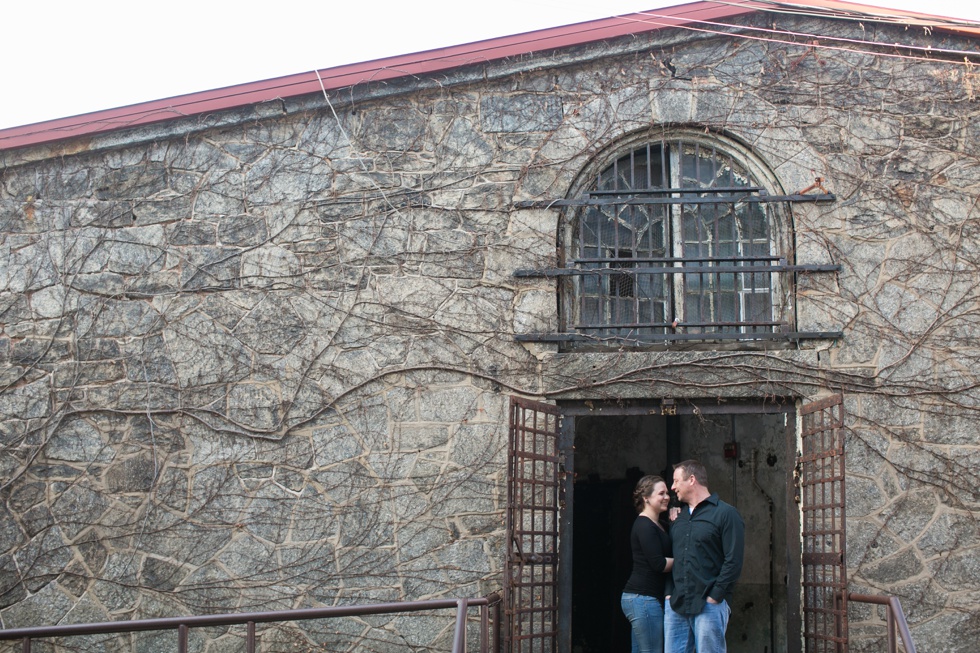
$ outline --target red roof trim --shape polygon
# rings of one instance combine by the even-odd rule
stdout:
[[[426,75],[463,66],[546,51],[701,21],[717,20],[762,10],[785,8],[877,13],[896,16],[907,14],[836,0],[811,0],[807,2],[782,3],[748,0],[705,0],[643,13],[631,14],[541,30],[449,47],[348,65],[200,92],[0,130],[0,151],[90,135],[237,108],[277,99],[285,99],[367,83],[418,75]]]
[[[0,150],[23,147],[241,107],[272,100],[289,98],[343,88],[362,83],[382,81],[415,75],[424,75],[468,65],[565,47],[683,24],[695,20],[715,20],[756,11],[764,6],[748,0],[721,3],[709,0],[657,10],[658,15],[664,18],[653,21],[641,14],[632,14],[525,33],[466,44],[331,68],[205,91],[0,130]]]

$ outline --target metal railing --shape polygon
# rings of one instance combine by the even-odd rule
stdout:
[[[495,593],[484,597],[406,602],[247,613],[234,613],[67,625],[0,630],[0,640],[22,640],[22,653],[30,653],[33,639],[111,634],[145,631],[177,630],[178,653],[188,653],[188,630],[194,628],[240,625],[246,625],[246,653],[256,653],[256,624],[370,615],[428,611],[456,608],[456,618],[452,653],[465,653],[467,616],[470,608],[480,608],[479,622],[480,653],[488,653],[499,650],[500,596]]]
[[[905,653],[916,653],[916,649],[902,608],[899,599],[893,596],[866,595],[847,592],[848,601],[881,605],[886,607],[887,653],[898,653],[896,632],[901,638]]]

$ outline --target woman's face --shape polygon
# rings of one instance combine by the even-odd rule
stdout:
[[[666,484],[663,482],[657,482],[654,487],[652,492],[647,499],[648,504],[658,512],[662,512],[668,508],[670,497]]]

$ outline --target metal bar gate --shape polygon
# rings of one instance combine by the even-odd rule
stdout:
[[[803,527],[803,589],[804,643],[806,653],[846,653],[848,647],[847,592],[845,545],[845,471],[843,415],[843,395],[836,395],[802,407],[802,453],[799,466]]]
[[[507,651],[511,653],[554,653],[557,649],[557,588],[560,458],[558,446],[559,412],[557,406],[511,397],[510,446],[508,460],[508,498],[506,521],[508,547],[505,568],[504,602],[508,625],[505,636]]]

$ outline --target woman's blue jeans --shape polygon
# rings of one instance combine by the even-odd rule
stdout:
[[[664,653],[664,613],[662,604],[654,597],[630,593],[623,593],[621,600],[622,610],[631,624],[632,636],[632,653]]]

